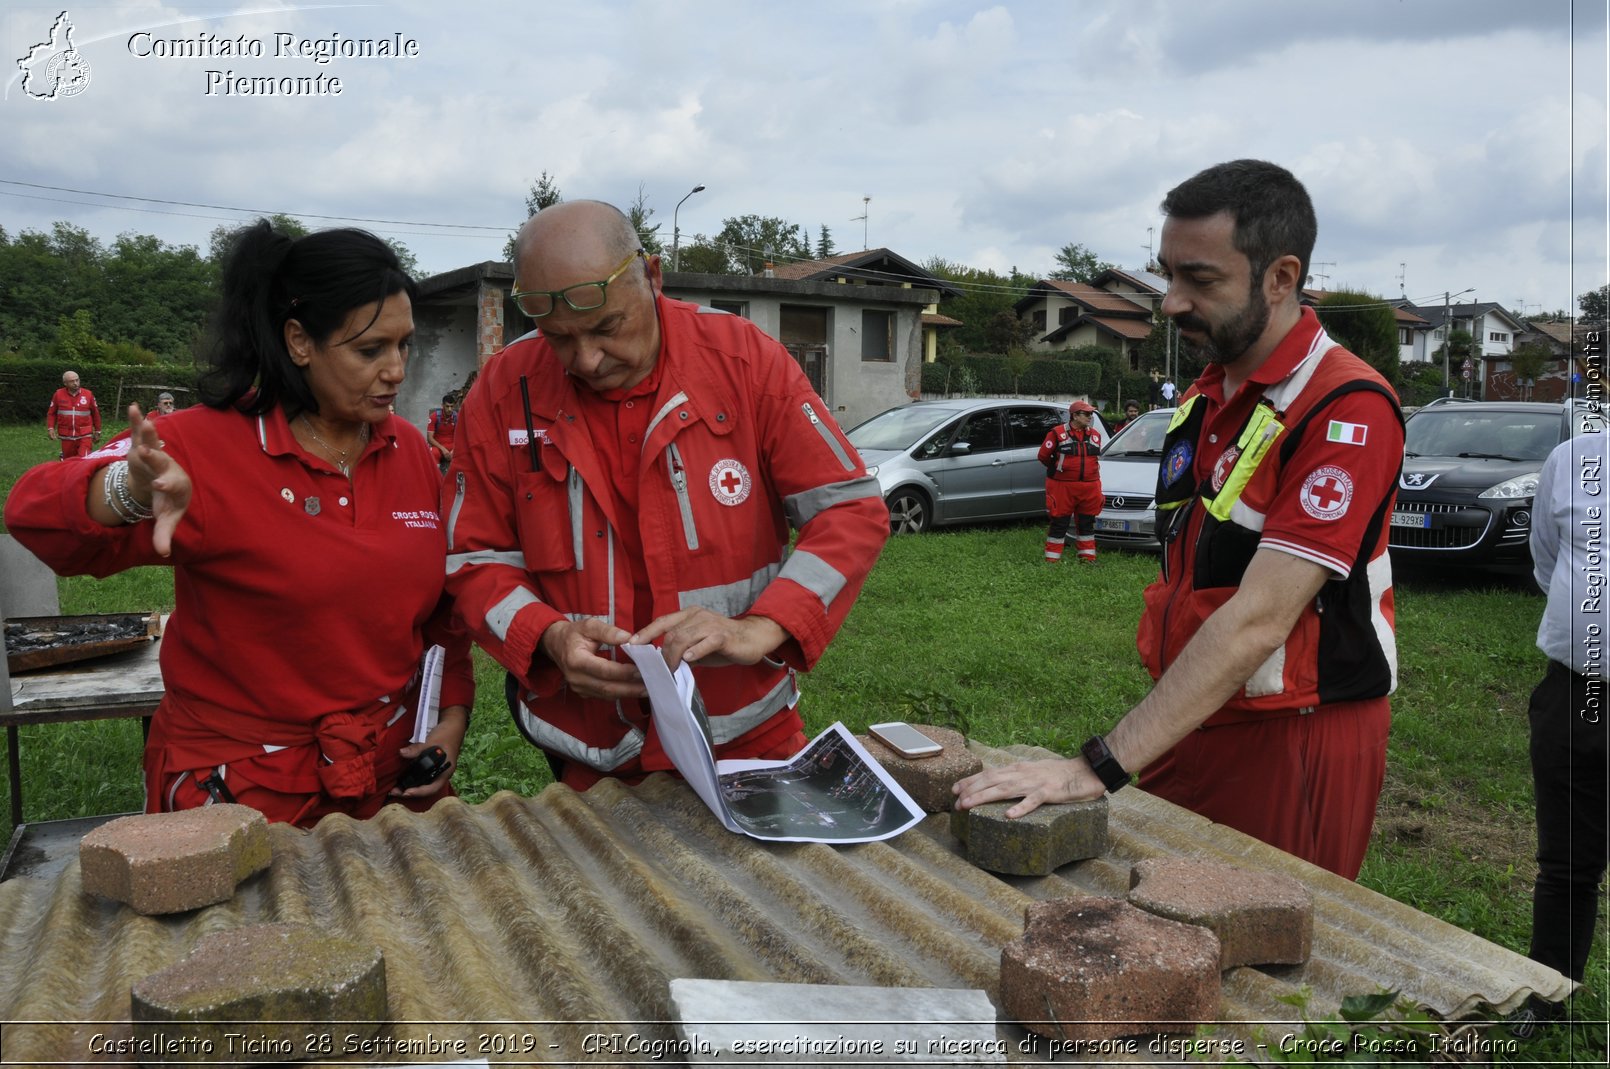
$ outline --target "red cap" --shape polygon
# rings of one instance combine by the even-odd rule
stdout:
[[[1082,400],[1076,400],[1070,403],[1069,408],[1069,413],[1088,412],[1094,413],[1098,410],[1095,407],[1087,402]]]

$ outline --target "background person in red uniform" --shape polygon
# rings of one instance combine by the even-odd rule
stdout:
[[[431,411],[428,417],[425,438],[444,473],[452,458],[457,426],[457,398],[450,393],[441,398],[441,407]]]
[[[203,404],[147,421],[131,406],[131,432],[80,463],[40,465],[23,475],[4,504],[8,531],[61,574],[107,575],[137,565],[172,564],[176,605],[160,647],[166,693],[152,721],[144,761],[148,812],[171,811],[232,799],[259,809],[271,819],[309,826],[331,811],[364,819],[390,800],[423,809],[444,793],[446,779],[402,792],[393,789],[400,771],[424,747],[411,744],[422,652],[433,642],[450,649],[441,689],[440,723],[427,739],[456,762],[474,692],[466,636],[453,634],[443,593],[444,530],[438,515],[440,478],[419,431],[387,411],[405,374],[412,333],[411,282],[386,244],[361,230],[324,231],[293,240],[262,222],[239,234],[225,269],[212,369],[201,384]]]
[[[69,369],[62,377],[63,386],[54,393],[48,406],[45,421],[49,437],[60,442],[60,459],[66,459],[88,455],[96,443],[102,428],[101,417],[95,397],[88,389],[81,387],[79,374]]]
[[[559,780],[581,790],[605,776],[629,778],[672,767],[654,730],[639,673],[618,647],[625,642],[661,644],[668,665],[692,664],[718,757],[788,757],[804,743],[795,674],[814,665],[845,618],[890,531],[878,486],[786,349],[742,318],[663,297],[659,257],[644,254],[631,222],[615,207],[595,201],[571,201],[548,207],[525,224],[517,239],[515,300],[540,330],[514,342],[483,370],[460,411],[457,446],[444,489],[449,528],[448,587],[476,639],[510,672],[511,710],[522,733],[545,752]]]
[[[1071,520],[1074,525],[1080,563],[1094,563],[1096,559],[1095,522],[1103,503],[1099,477],[1100,432],[1093,429],[1095,408],[1087,402],[1076,400],[1070,404],[1068,422],[1049,430],[1039,449],[1038,458],[1047,470],[1046,499],[1050,522],[1045,548],[1045,560],[1060,561]]]
[[[960,808],[1020,796],[1007,815],[1019,817],[1043,803],[1093,798],[1129,782],[1129,769],[1142,769],[1142,787],[1348,878],[1356,877],[1366,849],[1384,773],[1390,693],[1395,683],[1391,579],[1385,534],[1403,449],[1401,417],[1393,391],[1373,369],[1326,337],[1312,311],[1297,303],[1318,229],[1308,194],[1291,173],[1264,161],[1241,160],[1212,167],[1177,187],[1165,199],[1160,261],[1170,285],[1161,310],[1175,319],[1184,342],[1210,362],[1173,417],[1159,477],[1158,504],[1166,514],[1164,574],[1148,588],[1137,643],[1157,685],[1106,737],[1095,736],[1071,759],[1024,763],[986,771],[956,784]]]

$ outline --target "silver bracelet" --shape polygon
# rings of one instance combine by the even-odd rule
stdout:
[[[128,461],[118,461],[108,466],[108,484],[121,507],[113,509],[130,523],[150,519],[155,515],[151,506],[140,504],[133,496],[127,485],[128,473]]]
[[[105,473],[103,481],[103,493],[106,507],[125,525],[135,522],[134,518],[126,514],[120,509],[113,492],[113,480],[110,465]]]

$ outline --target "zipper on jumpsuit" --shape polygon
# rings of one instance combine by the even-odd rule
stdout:
[[[671,483],[677,497],[687,547],[690,551],[699,549],[699,542],[688,491],[688,480],[680,452],[674,441],[667,445],[666,453]]]
[[[801,407],[804,415],[824,440],[846,471],[851,471],[855,470],[855,464],[848,456],[839,441],[816,414],[810,403],[804,402]]]

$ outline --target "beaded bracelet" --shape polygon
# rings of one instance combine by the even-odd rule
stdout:
[[[108,473],[106,482],[109,504],[113,495],[118,503],[112,508],[125,522],[132,523],[150,519],[155,515],[151,506],[139,504],[127,486],[128,472],[128,461],[117,461],[108,466]]]

